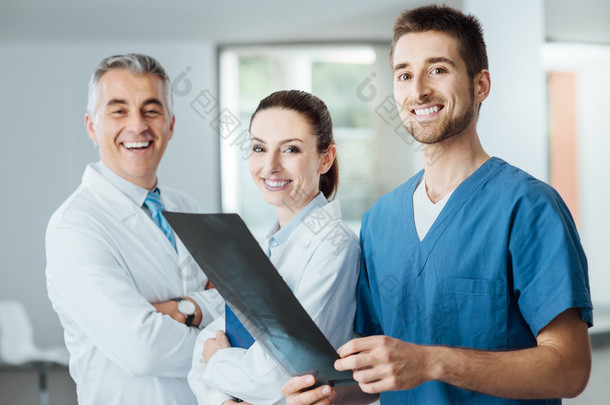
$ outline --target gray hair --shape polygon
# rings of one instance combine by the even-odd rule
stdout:
[[[153,74],[157,76],[163,81],[165,89],[167,106],[170,116],[173,115],[173,102],[171,82],[165,70],[157,60],[149,56],[140,54],[128,54],[124,55],[116,55],[110,56],[102,60],[91,77],[88,88],[88,96],[87,113],[94,119],[96,107],[99,97],[99,82],[102,76],[109,71],[114,69],[127,71],[135,75]]]

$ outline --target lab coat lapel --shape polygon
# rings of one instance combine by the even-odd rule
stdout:
[[[326,232],[325,228],[341,217],[339,202],[333,201],[325,205],[316,209],[307,216],[294,232],[290,239],[302,246],[306,247],[310,244],[313,237],[322,232]]]
[[[413,259],[418,277],[422,272],[432,251],[457,215],[461,212],[463,208],[475,191],[490,178],[505,161],[495,158],[491,158],[458,186],[452,194],[424,239],[420,244],[419,249],[414,249],[415,254]],[[409,202],[409,206],[411,213],[413,213],[412,196],[412,192]],[[411,229],[419,242],[414,224]]]
[[[269,237],[260,245],[264,252],[270,252],[270,260],[274,265],[280,275],[292,290],[298,284],[301,273],[301,268],[307,260],[307,251],[309,246],[309,242],[306,231],[301,230],[299,226],[286,242],[276,247],[269,246]],[[289,265],[284,264],[289,262]]]
[[[100,200],[100,204],[104,209],[108,211],[110,215],[123,221],[135,216],[138,207],[125,195],[121,192],[99,173],[89,165],[86,169],[82,180],[84,185],[88,187],[91,192]]]
[[[151,249],[151,251],[158,252],[162,252],[172,258],[172,262],[176,262],[177,254],[170,242],[162,231],[146,214],[143,210],[139,207],[128,197],[115,187],[99,173],[91,167],[87,167],[83,179],[84,184],[90,186],[89,188],[101,202],[101,204],[110,214],[126,224],[136,235],[147,234],[154,234],[157,240],[158,246],[162,246],[164,249]]]
[[[200,285],[205,285],[208,279],[204,272],[199,266],[191,255],[189,251],[175,232],[174,233],[176,241],[176,251],[173,247],[165,235],[161,232],[164,239],[167,243],[168,253],[172,258],[172,260],[177,261],[178,266],[183,282],[183,294],[186,295],[190,291],[196,291],[201,289]],[[182,209],[177,205],[176,201],[169,201],[163,200],[166,211],[182,212]],[[161,187],[161,196],[164,196],[164,189]],[[202,282],[202,278],[205,280]]]
[[[292,269],[285,274],[280,273],[288,285],[292,288],[297,286],[303,273],[302,269],[309,261],[313,252],[311,248],[312,240],[325,231],[324,227],[332,223],[341,217],[339,203],[335,201],[333,201],[313,211],[294,231],[285,243],[277,248],[271,248],[271,260],[279,271],[281,269]],[[268,248],[268,239],[262,245],[264,251]],[[291,266],[285,266],[281,264],[285,260],[291,262]],[[284,254],[289,252],[289,256]],[[297,266],[300,270],[296,271]]]

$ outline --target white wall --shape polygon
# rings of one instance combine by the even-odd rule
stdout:
[[[549,44],[544,47],[543,60],[548,71],[567,71],[576,73],[576,102],[577,138],[579,173],[580,221],[579,232],[588,258],[591,289],[594,305],[598,307],[610,307],[610,274],[608,270],[610,261],[610,251],[607,246],[610,241],[610,217],[607,213],[608,201],[610,201],[610,160],[607,156],[610,152],[610,127],[607,120],[610,103],[610,77],[602,73],[610,63],[610,46],[575,44]]]
[[[120,43],[55,44],[37,43],[0,46],[0,158],[2,199],[0,245],[0,298],[17,298],[24,302],[36,327],[36,341],[41,344],[57,344],[63,341],[61,328],[47,298],[44,274],[44,236],[47,222],[52,213],[78,185],[86,164],[98,159],[97,151],[87,136],[84,125],[88,79],[100,60],[111,54],[129,52],[148,53],[159,59],[172,78],[189,68],[190,92],[185,91],[186,82],[179,83],[182,96],[175,95],[176,130],[159,170],[160,183],[190,192],[206,210],[219,210],[219,173],[218,138],[210,125],[212,117],[202,118],[189,106],[201,90],[209,89],[216,95],[216,78],[215,45],[208,43]]]
[[[463,10],[477,16],[483,25],[489,60],[489,68],[491,76],[491,93],[487,100],[483,102],[478,127],[483,146],[490,155],[497,156],[543,180],[548,182],[548,156],[545,99],[545,90],[544,73],[540,57],[541,48],[544,42],[544,27],[543,0],[516,0],[508,2],[481,0],[465,0]]]
[[[610,242],[610,217],[608,210],[610,199],[610,127],[608,123],[608,108],[610,104],[610,76],[600,73],[598,67],[610,65],[610,47],[605,47],[605,65],[592,64],[578,72],[577,80],[579,104],[579,109],[577,113],[579,142],[580,196],[581,200],[580,225],[581,236],[589,262],[589,271],[594,305],[610,307],[610,250],[607,246]]]

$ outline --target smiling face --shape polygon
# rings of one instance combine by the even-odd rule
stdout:
[[[335,148],[333,144],[327,153],[318,153],[317,143],[307,122],[302,115],[292,110],[272,108],[260,111],[252,118],[251,129],[251,153],[249,159],[249,169],[254,181],[268,204],[275,206],[282,225],[303,208],[319,193],[320,175],[327,172],[332,164],[335,154]]]
[[[468,131],[476,131],[476,113],[478,106],[488,94],[488,88],[482,93],[478,83],[482,74],[488,78],[486,70],[476,75],[474,82],[469,79],[466,66],[458,51],[458,40],[448,35],[434,30],[418,33],[409,33],[402,36],[396,44],[393,56],[393,72],[394,96],[403,122],[406,128],[417,141],[427,144],[437,143]]]
[[[104,74],[99,81],[99,95],[94,116],[86,115],[86,126],[90,138],[99,145],[101,159],[109,169],[130,182],[147,189],[152,189],[156,184],[156,171],[167,145],[173,134],[174,124],[174,117],[170,115],[167,105],[164,82],[157,76],[152,74],[134,75],[124,70],[114,69]]]

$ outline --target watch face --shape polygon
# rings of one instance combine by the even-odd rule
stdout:
[[[189,300],[185,299],[178,302],[178,310],[183,314],[188,316],[189,315],[194,315],[196,311],[196,309],[194,303]]]

